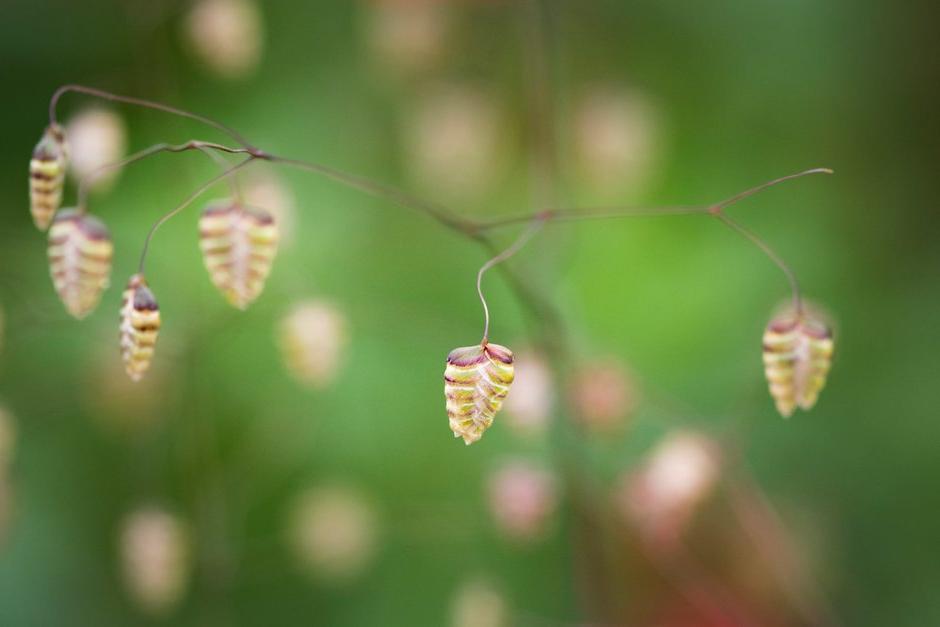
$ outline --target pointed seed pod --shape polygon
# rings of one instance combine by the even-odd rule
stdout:
[[[57,124],[51,124],[45,131],[42,137],[34,149],[30,163],[30,207],[33,220],[37,228],[44,231],[48,228],[56,212],[60,207],[69,152],[64,129]]]
[[[774,317],[768,325],[763,336],[763,361],[770,392],[781,415],[788,418],[797,407],[807,411],[813,407],[824,385],[831,366],[834,344],[831,330],[825,323],[807,312],[795,314],[791,311]]]
[[[109,284],[113,246],[108,229],[99,219],[68,208],[58,213],[49,232],[48,256],[54,287],[69,313],[77,319],[85,318],[97,305],[103,291]]]
[[[514,379],[513,354],[508,348],[485,342],[481,344],[454,349],[448,356],[444,375],[446,406],[451,429],[456,437],[462,437],[467,445],[477,442],[492,422],[495,415],[500,409]]]
[[[278,230],[272,215],[263,209],[245,207],[236,201],[230,199],[211,203],[204,211],[199,222],[200,242],[204,263],[214,284],[232,305],[243,310],[259,296],[269,273],[277,250]]]
[[[136,273],[131,278],[123,294],[120,329],[120,344],[122,357],[128,376],[134,381],[139,381],[150,367],[161,322],[158,304],[142,275]]]

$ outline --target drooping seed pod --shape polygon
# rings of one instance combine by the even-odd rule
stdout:
[[[797,407],[807,411],[813,407],[824,385],[831,366],[834,346],[832,332],[826,324],[812,314],[805,311],[798,313],[789,311],[773,318],[766,328],[763,337],[763,361],[770,392],[781,415],[788,418]]]
[[[212,203],[204,210],[199,223],[201,248],[204,262],[212,281],[233,306],[244,310],[260,295],[277,251],[278,231],[273,215],[262,209],[246,207],[239,202],[229,199]]]
[[[36,227],[43,231],[48,228],[61,204],[65,176],[69,152],[64,129],[57,124],[51,124],[45,131],[42,137],[34,149],[30,163],[30,202],[31,214]]]
[[[49,232],[48,256],[54,287],[69,313],[77,319],[85,318],[97,305],[103,291],[109,284],[113,246],[108,229],[100,220],[73,209],[67,209],[58,213]]]
[[[447,365],[444,373],[446,406],[450,425],[455,437],[462,437],[467,445],[477,442],[492,422],[495,415],[500,409],[514,379],[513,354],[507,347],[484,342],[479,345],[456,348],[447,356]]]
[[[136,273],[131,278],[123,294],[120,329],[120,344],[122,357],[128,376],[134,381],[139,381],[150,367],[161,322],[158,304],[142,275]]]

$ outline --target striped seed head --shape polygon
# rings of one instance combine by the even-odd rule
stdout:
[[[103,291],[109,284],[113,246],[107,227],[98,219],[73,209],[66,209],[58,213],[49,231],[48,254],[51,275],[55,289],[69,313],[77,319],[85,318],[97,305]]]
[[[461,437],[467,445],[477,442],[493,421],[494,416],[500,409],[514,379],[513,354],[508,348],[492,343],[476,345],[454,349],[448,356],[444,375],[446,407],[450,425],[455,437]]]
[[[279,235],[277,225],[272,215],[263,209],[248,207],[234,200],[228,199],[212,203],[204,210],[199,222],[200,242],[204,262],[213,283],[233,306],[245,310],[260,294],[271,269],[276,252]]]
[[[134,381],[139,381],[150,367],[161,322],[158,303],[142,275],[136,273],[131,278],[123,294],[120,328],[120,344],[122,357],[128,376]]]
[[[806,411],[813,407],[824,385],[831,366],[834,347],[833,335],[829,326],[816,314],[809,311],[795,312],[791,310],[775,316],[766,327],[763,337],[763,361],[770,392],[781,415],[788,418],[798,407]]]
[[[34,149],[30,162],[29,177],[31,215],[36,226],[43,231],[48,228],[61,203],[69,151],[64,130],[57,124],[51,124],[45,131],[42,137]]]

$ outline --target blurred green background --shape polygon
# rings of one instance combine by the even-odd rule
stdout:
[[[832,625],[940,625],[938,394],[936,357],[938,308],[936,180],[937,16],[932,2],[722,0],[705,4],[657,0],[546,2],[559,202],[566,206],[698,204],[712,202],[767,179],[815,166],[831,166],[837,176],[808,178],[765,193],[729,211],[771,243],[794,268],[806,292],[837,321],[836,365],[816,408],[782,421],[767,395],[759,354],[762,328],[788,291],[784,277],[752,246],[705,216],[641,218],[551,226],[509,264],[560,311],[576,360],[620,359],[636,374],[644,399],[615,435],[519,438],[500,417],[480,443],[466,448],[449,434],[441,394],[442,362],[450,349],[478,341],[482,314],[472,285],[482,249],[421,216],[313,175],[283,169],[276,172],[295,200],[296,216],[261,299],[243,314],[225,304],[203,270],[195,234],[199,205],[226,192],[223,185],[157,233],[147,272],[164,320],[153,371],[135,391],[121,381],[116,324],[121,295],[150,224],[216,171],[197,153],[158,156],[127,168],[109,191],[92,194],[91,210],[110,226],[116,249],[111,287],[95,314],[81,323],[68,318],[49,283],[44,238],[29,222],[26,162],[45,125],[48,98],[61,83],[80,83],[165,102],[221,119],[270,152],[324,163],[401,187],[479,218],[530,209],[532,145],[537,143],[526,42],[534,12],[518,1],[436,3],[434,19],[392,3],[270,0],[259,4],[257,58],[225,66],[225,46],[194,27],[190,2],[5,0],[0,23],[3,141],[0,157],[0,300],[6,324],[0,355],[0,401],[16,422],[16,449],[5,480],[12,489],[0,558],[0,625],[441,625],[452,624],[455,592],[468,577],[494,582],[516,625],[601,624],[585,597],[576,508],[564,493],[545,537],[520,547],[495,531],[485,498],[486,477],[502,460],[521,456],[561,472],[551,442],[578,449],[578,469],[605,495],[671,426],[684,425],[736,441],[748,470],[810,562],[806,583],[837,618]],[[359,574],[337,582],[303,572],[285,531],[294,496],[310,486],[353,485],[375,511],[375,551]],[[128,511],[153,502],[183,519],[191,545],[188,584],[172,608],[147,613],[128,594],[119,556],[121,523]],[[275,341],[277,323],[293,303],[308,298],[330,300],[347,320],[349,341],[333,384],[310,391],[289,377]],[[126,125],[129,151],[161,141],[225,139],[194,123],[143,109],[114,106]],[[640,109],[625,128],[639,138],[592,154],[590,116],[591,93],[620,94]],[[493,317],[492,340],[516,348],[532,344],[531,323],[497,271],[485,279]],[[656,611],[636,610],[630,624],[805,624],[785,612],[729,622],[648,620]],[[443,91],[483,118],[434,118],[432,102]],[[626,583],[614,594],[630,607],[646,607],[650,586]],[[627,156],[624,177],[592,178],[619,149]],[[59,107],[63,121],[96,102],[73,93]],[[631,581],[656,580],[627,565]],[[448,122],[459,127],[448,141],[440,137]]]

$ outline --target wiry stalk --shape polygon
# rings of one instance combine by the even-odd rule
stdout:
[[[490,315],[488,306],[482,290],[482,279],[484,274],[490,269],[508,259],[520,251],[544,224],[544,219],[537,216],[529,227],[521,233],[519,237],[507,248],[490,259],[482,265],[478,272],[476,282],[476,288],[484,313],[484,326],[483,335],[481,343],[484,345],[488,342],[490,321]]]
[[[146,237],[139,263],[138,273],[144,274],[146,258],[149,250],[152,238],[158,229],[167,221],[182,211],[195,201],[200,196],[218,182],[230,176],[242,168],[253,162],[256,158],[249,156],[249,157],[235,165],[228,168],[221,173],[213,177],[198,188],[179,205],[159,218],[151,227]]]
[[[258,149],[232,128],[211,118],[156,102],[120,95],[81,85],[67,85],[57,89],[50,102],[50,122],[56,122],[56,106],[64,93],[75,92],[152,109],[199,121],[233,138],[241,147],[230,147],[210,142],[192,141],[179,145],[157,144],[112,164],[105,165],[83,178],[79,187],[79,209],[85,211],[88,184],[100,175],[161,152],[182,152],[195,149],[207,149],[236,154],[249,154],[249,159],[238,167],[256,159],[278,163],[328,177],[346,186],[429,216],[444,226],[477,242],[490,251],[494,244],[485,234],[489,231],[522,223],[570,222],[639,216],[709,214],[749,240],[767,255],[785,274],[791,286],[795,309],[799,312],[802,307],[802,300],[796,276],[781,257],[756,235],[724,214],[724,209],[768,188],[793,179],[813,174],[833,172],[827,168],[816,168],[781,177],[743,191],[723,201],[712,205],[644,208],[614,207],[587,209],[545,209],[488,221],[479,221],[463,217],[447,208],[413,196],[393,187],[321,164],[279,156]],[[486,303],[481,294],[486,321],[488,317]],[[528,302],[532,311],[538,311],[538,304]],[[167,214],[167,219],[179,212],[174,211]],[[524,300],[531,301],[531,294]]]
[[[211,127],[227,135],[244,148],[251,150],[256,150],[253,145],[238,132],[230,127],[214,119],[161,103],[134,97],[120,95],[94,88],[75,84],[60,86],[54,93],[50,101],[49,110],[50,124],[54,124],[58,121],[56,112],[58,103],[62,96],[70,92],[80,93],[110,101],[119,102],[156,110],[194,120]]]
[[[213,154],[209,150],[237,154],[252,154],[248,149],[230,147],[220,144],[196,140],[191,140],[182,144],[159,143],[141,150],[121,160],[103,165],[90,172],[81,178],[78,185],[77,202],[79,210],[83,212],[87,210],[87,199],[90,186],[100,177],[110,172],[120,169],[149,157],[163,152],[178,153],[193,150],[200,150],[208,154]]]

